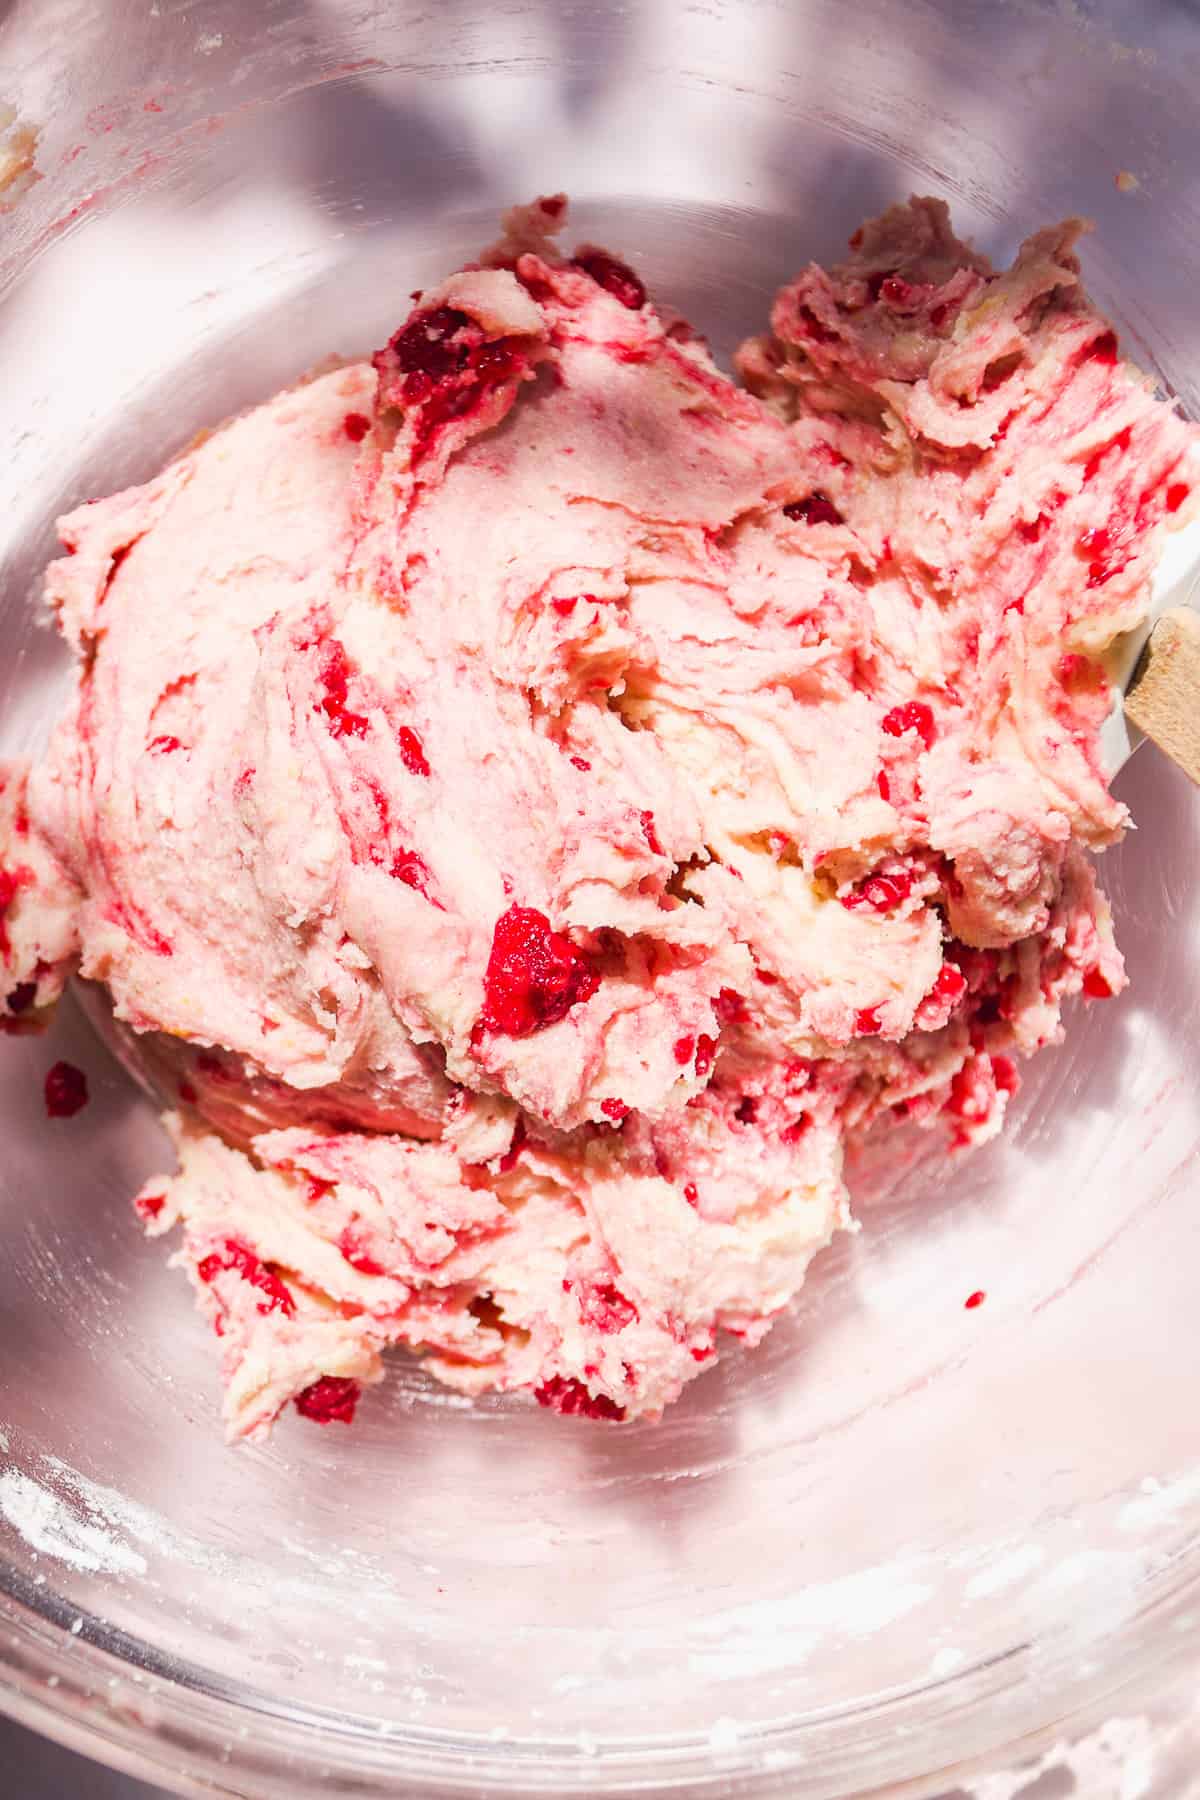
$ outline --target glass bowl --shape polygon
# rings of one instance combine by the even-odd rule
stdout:
[[[463,1404],[401,1361],[349,1432],[286,1420],[267,1446],[222,1447],[212,1350],[183,1281],[138,1234],[129,1197],[167,1153],[154,1111],[71,999],[46,1038],[8,1040],[0,1058],[0,1705],[43,1731],[181,1791],[277,1797],[670,1791],[811,1795],[945,1790],[976,1767],[1082,1729],[1190,1665],[1200,1618],[1200,1475],[1193,1375],[1200,1359],[1200,1106],[1200,795],[1146,749],[1119,778],[1140,825],[1102,868],[1134,982],[1129,997],[1070,1017],[1067,1044],[1034,1064],[1004,1140],[952,1170],[891,1148],[856,1172],[862,1230],[823,1256],[794,1314],[752,1355],[727,1354],[658,1425],[612,1429],[497,1400]],[[1090,286],[1166,386],[1198,410],[1200,257],[1194,80],[1200,69],[1200,16],[1183,7],[904,0],[446,0],[432,9],[395,0],[17,0],[0,23],[1,98],[17,109],[0,241],[0,369],[13,433],[0,475],[3,749],[36,750],[66,686],[67,657],[38,615],[38,579],[62,508],[148,475],[200,427],[272,392],[326,355],[382,342],[420,287],[477,250],[512,201],[565,186],[578,237],[610,243],[727,353],[806,258],[833,254],[861,218],[913,190],[945,194],[960,228],[1000,256],[1029,228],[1076,210],[1098,221],[1085,252]],[[86,1067],[95,1099],[76,1119],[46,1120],[43,1071],[61,1055]]]

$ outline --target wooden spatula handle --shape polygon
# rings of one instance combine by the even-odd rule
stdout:
[[[1125,698],[1125,715],[1196,782],[1200,785],[1200,613],[1187,607],[1165,612],[1153,628]]]

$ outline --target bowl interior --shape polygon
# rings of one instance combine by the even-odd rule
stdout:
[[[1074,1012],[1065,1045],[1033,1064],[1004,1141],[949,1170],[916,1144],[865,1157],[855,1176],[861,1230],[823,1256],[798,1306],[755,1354],[729,1354],[657,1425],[608,1430],[495,1400],[465,1405],[400,1361],[349,1432],[286,1420],[267,1446],[221,1447],[213,1352],[181,1278],[139,1236],[128,1198],[167,1154],[153,1111],[96,1034],[94,996],[68,1001],[47,1038],[7,1040],[0,1062],[0,1553],[10,1706],[110,1757],[143,1758],[161,1780],[217,1779],[239,1793],[339,1792],[601,1790],[719,1778],[819,1796],[946,1769],[1105,1696],[1182,1647],[1194,1626],[1200,1491],[1191,1406],[1200,1324],[1191,1296],[1197,1252],[1200,801],[1147,749],[1119,778],[1139,826],[1102,867],[1134,983],[1125,1000]],[[914,190],[946,194],[961,229],[1000,257],[1029,229],[1070,211],[1096,217],[1087,275],[1147,363],[1194,411],[1200,367],[1193,301],[1200,269],[1186,74],[1200,56],[1200,29],[1183,9],[1129,10],[1138,43],[1113,41],[1119,17],[1068,19],[1041,5],[901,4],[901,0],[482,6],[459,0],[430,14],[406,5],[121,6],[119,43],[65,5],[61,40],[18,14],[5,26],[44,176],[7,216],[0,368],[16,432],[0,481],[3,752],[36,751],[66,687],[68,658],[37,616],[38,579],[64,506],[147,476],[198,429],[270,393],[327,355],[373,348],[423,287],[488,242],[504,205],[565,186],[577,237],[610,243],[709,335],[720,356],[763,321],[772,291],[809,257],[831,255],[863,216]],[[73,1121],[45,1119],[40,1079],[59,1055],[86,1067],[95,1100]]]

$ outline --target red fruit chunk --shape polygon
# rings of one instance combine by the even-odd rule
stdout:
[[[321,1424],[340,1422],[348,1425],[352,1422],[361,1391],[358,1383],[349,1379],[323,1376],[296,1395],[294,1401],[297,1410],[302,1416]]]
[[[346,706],[351,670],[345,650],[340,642],[333,640],[325,647],[320,673],[324,696],[318,704],[329,720],[335,736],[351,735],[362,737],[369,726],[365,716],[350,709]]]
[[[965,992],[966,981],[960,969],[954,963],[944,962],[932,989],[933,994],[939,998],[955,1001]]]
[[[600,1110],[604,1115],[615,1123],[620,1123],[629,1115],[630,1107],[620,1099],[615,1097],[610,1097],[601,1102]]]
[[[612,1283],[594,1285],[580,1284],[578,1299],[581,1321],[603,1334],[612,1334],[624,1329],[639,1318],[637,1306]]]
[[[688,1182],[684,1187],[683,1191],[684,1197],[688,1204],[694,1208],[698,1208],[698,1190],[696,1184],[692,1182]]]
[[[409,726],[401,726],[398,732],[398,740],[401,756],[406,768],[410,773],[425,777],[430,775],[430,767],[424,753],[421,741],[417,733]]]
[[[37,989],[37,982],[30,981],[17,984],[8,994],[6,1002],[8,1010],[12,1015],[19,1015],[29,1010],[36,999]]]
[[[605,1395],[593,1396],[584,1384],[573,1378],[555,1375],[535,1390],[535,1397],[540,1405],[567,1416],[580,1416],[619,1422],[625,1419],[625,1409]]]
[[[1116,335],[1112,330],[1108,330],[1094,340],[1085,354],[1085,360],[1093,360],[1105,365],[1115,365],[1118,359],[1118,341]]]
[[[456,372],[465,361],[466,346],[454,347],[450,341],[472,322],[466,314],[446,305],[415,314],[390,340],[389,348],[400,368],[409,379],[404,384],[405,398],[417,400],[424,398],[430,389],[420,379],[431,385]]]
[[[779,978],[775,973],[768,971],[756,966],[754,972],[756,979],[764,985],[769,986],[778,985]]]
[[[280,1278],[245,1245],[236,1240],[226,1239],[222,1250],[210,1253],[197,1264],[198,1278],[207,1285],[211,1284],[220,1272],[234,1270],[241,1278],[263,1294],[264,1298],[258,1302],[257,1311],[264,1316],[277,1310],[292,1318],[295,1307],[290,1291]]]
[[[891,875],[872,875],[857,890],[842,898],[842,904],[848,909],[852,910],[867,906],[880,913],[891,912],[906,899],[912,887],[912,877],[902,871]]]
[[[370,418],[365,414],[355,411],[351,411],[346,414],[343,420],[343,429],[346,436],[351,442],[360,442],[370,428]]]
[[[387,1270],[363,1248],[350,1233],[346,1231],[339,1240],[338,1247],[345,1261],[358,1272],[371,1277],[386,1276]]]
[[[930,747],[935,734],[934,720],[932,710],[925,702],[911,701],[892,708],[881,721],[882,729],[890,735],[898,737],[909,731],[915,731],[920,737],[926,749]]]
[[[139,1196],[135,1199],[135,1208],[141,1218],[149,1220],[157,1218],[161,1213],[166,1201],[166,1194],[151,1194]]]
[[[578,603],[578,597],[560,597],[552,600],[552,607],[556,614],[563,617],[569,616]]]
[[[664,854],[662,845],[657,834],[653,812],[648,810],[642,810],[639,814],[639,818],[643,832],[650,850],[655,854],[660,855]]]
[[[5,916],[22,884],[21,876],[16,872],[0,867],[0,954],[7,958],[11,951],[11,944],[4,923]]]
[[[748,1095],[743,1097],[735,1110],[735,1117],[740,1123],[749,1124],[755,1121],[758,1109],[758,1100],[753,1096]]]
[[[879,1006],[860,1010],[856,1013],[855,1027],[856,1035],[864,1036],[877,1035],[882,1029]]]
[[[70,1062],[59,1060],[47,1073],[44,1083],[44,1096],[46,1112],[51,1118],[64,1118],[73,1116],[85,1106],[88,1100],[88,1085],[84,1072]]]
[[[1113,990],[1103,973],[1096,966],[1086,972],[1083,978],[1082,989],[1086,996],[1096,999],[1104,999],[1112,996]]]
[[[162,753],[171,753],[181,749],[181,741],[177,736],[170,734],[165,734],[156,737],[150,741],[148,748],[151,752]]]
[[[677,1039],[673,1047],[673,1051],[676,1062],[683,1067],[690,1062],[695,1048],[695,1038],[690,1035],[684,1035]]]
[[[525,1036],[561,1021],[572,1007],[590,998],[600,983],[583,952],[566,936],[553,930],[544,913],[513,904],[497,922],[484,982],[484,1005],[480,1022],[485,1030],[516,1037]]]
[[[695,1063],[695,1072],[698,1077],[703,1078],[711,1069],[717,1048],[717,1039],[702,1033],[696,1040]]]
[[[630,310],[638,310],[644,305],[647,297],[644,284],[628,265],[606,252],[596,249],[584,249],[574,259],[574,266],[583,270],[599,285]]]
[[[1011,1095],[1016,1092],[1019,1086],[1019,1078],[1015,1064],[1011,1058],[1001,1055],[991,1056],[992,1075],[997,1090]]]
[[[592,766],[590,762],[583,758],[577,755],[572,755],[570,759],[573,766],[583,772],[590,772]]]
[[[785,516],[791,520],[813,525],[820,523],[836,525],[844,522],[843,516],[826,494],[820,490],[814,490],[806,498],[786,504],[783,509]]]
[[[889,803],[891,798],[889,777],[885,771],[880,770],[876,779],[877,789],[882,800]]]
[[[1188,497],[1190,490],[1186,483],[1175,483],[1168,486],[1165,496],[1165,505],[1167,513],[1174,514],[1180,509]]]
[[[400,848],[394,854],[390,871],[392,876],[432,900],[433,896],[431,892],[432,876],[429,867],[418,853],[408,849]]]
[[[976,1309],[983,1303],[986,1298],[986,1293],[982,1290],[977,1290],[968,1296],[964,1303],[965,1309],[970,1310]]]
[[[713,1003],[713,1008],[722,1025],[726,1025],[744,1022],[747,1017],[746,1003],[743,997],[733,989],[724,986],[718,993]]]

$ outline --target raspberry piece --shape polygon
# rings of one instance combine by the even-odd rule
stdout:
[[[877,874],[870,877],[856,890],[842,898],[842,905],[851,911],[867,906],[880,913],[890,913],[907,898],[912,886],[912,877],[903,871],[890,875]]]
[[[677,1039],[673,1047],[674,1058],[679,1066],[685,1066],[691,1061],[695,1047],[695,1038],[690,1035],[684,1035]]]
[[[964,1308],[968,1310],[973,1310],[979,1307],[986,1299],[986,1293],[982,1290],[976,1290],[968,1296],[964,1303]]]
[[[819,523],[837,525],[844,522],[843,516],[823,490],[813,490],[806,498],[786,504],[783,508],[784,515],[791,520],[811,525]]]
[[[398,740],[401,756],[407,770],[412,774],[428,777],[431,772],[418,734],[409,726],[401,726],[398,732]]]
[[[574,260],[574,266],[584,271],[602,288],[630,310],[640,310],[647,298],[645,286],[637,275],[626,263],[599,249],[585,248],[578,252]]]
[[[74,1116],[86,1105],[89,1097],[87,1080],[83,1071],[69,1062],[60,1059],[47,1072],[44,1083],[44,1098],[47,1115],[52,1118],[64,1118]]]
[[[222,1250],[209,1253],[197,1264],[197,1276],[206,1285],[210,1285],[221,1272],[231,1270],[265,1296],[257,1303],[257,1310],[262,1316],[278,1310],[289,1318],[294,1316],[295,1308],[290,1291],[280,1278],[245,1245],[236,1240],[226,1238]]]
[[[1096,966],[1086,972],[1083,978],[1082,987],[1084,994],[1093,999],[1103,999],[1111,997],[1114,991],[1104,975]]]
[[[966,987],[966,980],[958,966],[950,962],[944,962],[932,988],[932,992],[937,998],[949,999],[952,1003],[961,997]]]
[[[898,737],[909,731],[916,731],[927,750],[932,743],[935,735],[934,717],[931,709],[925,702],[911,701],[890,709],[881,722],[882,729],[890,735]]]
[[[485,1030],[520,1038],[561,1021],[572,1007],[590,998],[600,983],[583,952],[566,936],[553,930],[543,912],[514,905],[498,919],[484,981],[484,1005],[480,1022]]]
[[[608,1118],[617,1124],[623,1122],[630,1112],[629,1106],[619,1098],[611,1097],[601,1101],[600,1111]]]
[[[612,1283],[581,1284],[577,1297],[582,1322],[604,1335],[610,1335],[623,1330],[639,1318],[638,1307]]]
[[[361,1391],[358,1383],[350,1379],[324,1376],[307,1387],[294,1397],[295,1407],[301,1415],[320,1424],[339,1422],[349,1425],[353,1419]]]
[[[370,420],[368,416],[360,412],[352,411],[346,414],[343,420],[343,430],[347,438],[352,442],[357,443],[362,441],[370,427]]]
[[[684,1197],[688,1204],[694,1208],[698,1208],[698,1190],[695,1182],[688,1182],[684,1187],[683,1191]]]
[[[1165,494],[1165,508],[1168,513],[1173,514],[1180,509],[1188,497],[1190,490],[1187,484],[1182,482],[1169,485]]]
[[[713,1003],[713,1008],[722,1025],[734,1024],[744,1022],[747,1017],[746,1002],[740,994],[728,987],[723,987],[718,993]]]
[[[556,1376],[549,1379],[535,1390],[535,1397],[540,1405],[567,1416],[580,1416],[619,1422],[625,1419],[625,1409],[605,1395],[592,1395],[584,1384],[573,1378]]]
[[[865,1036],[878,1035],[882,1028],[879,1006],[859,1010],[856,1015],[855,1026],[856,1035]]]
[[[368,727],[368,718],[346,707],[351,669],[344,647],[339,641],[333,640],[325,647],[320,673],[324,694],[318,704],[329,720],[334,736],[364,736]]]
[[[696,1040],[695,1063],[695,1074],[702,1079],[709,1072],[712,1067],[717,1047],[717,1040],[710,1036],[702,1034]]]

